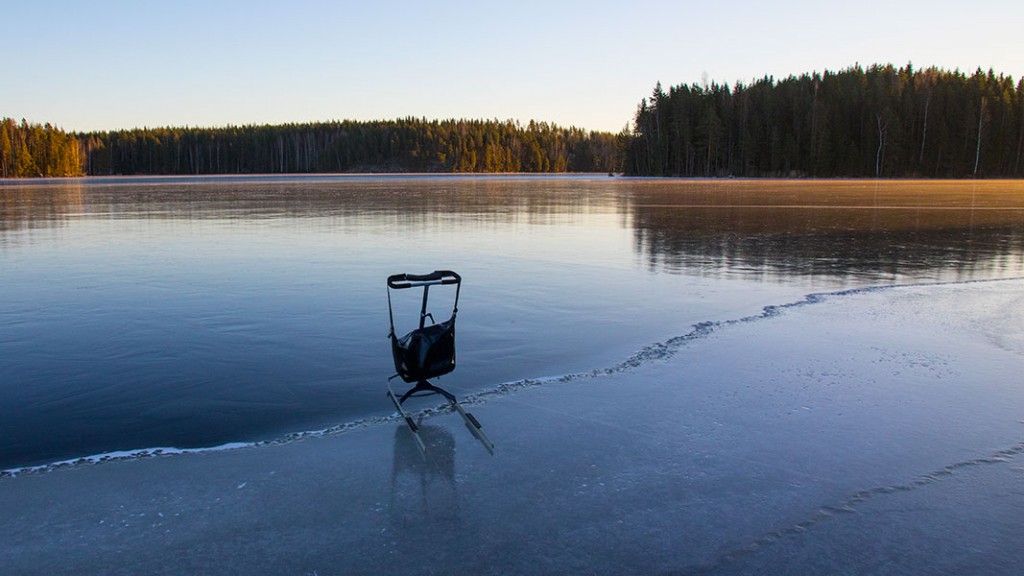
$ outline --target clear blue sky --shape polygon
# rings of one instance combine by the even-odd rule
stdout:
[[[871,0],[836,3],[820,0],[687,2],[660,0],[605,1],[515,0],[499,3],[474,0],[393,1],[261,0],[72,1],[0,0],[0,116],[52,123],[67,130],[101,130],[150,126],[214,126],[351,119],[436,118],[536,119],[589,129],[617,131],[630,121],[640,99],[650,94],[657,80],[665,86],[713,81],[727,83],[877,63],[932,65],[971,72],[980,67],[1020,78],[1024,73],[1024,0],[927,1]]]

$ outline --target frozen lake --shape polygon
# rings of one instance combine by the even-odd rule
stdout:
[[[470,407],[498,446],[492,455],[477,443],[453,413],[434,413],[420,422],[428,453],[423,457],[398,418],[296,440],[203,453],[76,464],[0,477],[0,562],[6,574],[207,574],[335,576],[350,574],[617,575],[909,574],[1017,576],[1024,561],[1024,389],[1024,280],[1005,280],[845,291],[804,298],[745,317],[706,323],[651,350],[646,361],[478,396]]]
[[[731,181],[628,180],[599,177],[384,177],[122,178],[0,184],[0,470],[112,452],[162,447],[193,448],[265,440],[390,415],[383,382],[393,372],[388,347],[385,278],[392,273],[454,269],[465,278],[459,316],[459,368],[442,383],[459,394],[483,393],[505,384],[615,367],[645,347],[688,333],[692,324],[741,318],[810,293],[871,286],[1000,279],[1024,276],[1024,185],[1018,182]],[[395,311],[411,324],[417,302]]]

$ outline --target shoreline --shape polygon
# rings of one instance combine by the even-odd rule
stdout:
[[[461,179],[526,180],[549,179],[571,180],[578,179],[620,179],[629,181],[758,182],[891,182],[925,182],[930,183],[953,182],[957,183],[972,182],[996,183],[1001,182],[1021,182],[1024,178],[995,177],[991,178],[958,178],[898,177],[839,176],[833,177],[749,177],[721,176],[717,177],[685,176],[637,176],[618,173],[588,172],[397,172],[332,172],[258,173],[162,174],[136,174],[86,175],[58,177],[28,177],[0,178],[0,186],[18,187],[30,184],[47,185],[78,182],[108,184],[124,183],[191,182],[215,183],[219,181],[231,183],[254,181],[260,182],[281,181],[313,182],[326,181],[350,181],[364,179]]]

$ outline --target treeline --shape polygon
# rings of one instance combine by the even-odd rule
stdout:
[[[408,118],[399,120],[366,122],[346,121],[321,123],[213,128],[164,128],[78,134],[84,150],[83,172],[94,175],[385,172],[608,172],[617,165],[617,141],[614,135],[530,121],[526,127],[517,122],[456,120],[436,121]]]
[[[627,174],[652,176],[743,177],[919,177],[942,178],[1024,176],[1024,79],[1015,85],[1012,78],[979,70],[971,75],[934,68],[917,71],[910,65],[897,69],[891,65],[857,66],[835,73],[828,71],[779,80],[767,77],[748,85],[679,85],[665,92],[659,83],[650,98],[642,100],[636,113],[632,132],[622,134],[623,168]]]
[[[76,137],[50,125],[29,124],[23,119],[20,124],[9,118],[3,118],[0,122],[0,178],[77,176],[82,174],[82,149]]]

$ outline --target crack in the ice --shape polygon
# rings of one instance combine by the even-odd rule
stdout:
[[[1000,279],[908,284],[880,285],[806,294],[802,299],[788,303],[765,306],[759,313],[735,319],[702,322],[692,325],[692,330],[688,333],[646,346],[624,360],[610,367],[552,377],[530,378],[500,384],[492,389],[467,396],[465,403],[474,403],[482,401],[490,396],[506,395],[521,389],[549,383],[566,383],[578,380],[612,375],[638,368],[650,362],[669,359],[689,343],[705,338],[717,331],[731,326],[779,317],[785,310],[821,303],[830,298],[872,293],[897,289],[987,283],[1024,280],[1024,278],[1005,278]]]
[[[949,478],[958,470],[973,467],[1006,463],[1012,458],[1024,453],[1024,441],[1009,448],[994,453],[989,456],[953,463],[916,478],[905,484],[882,486],[855,492],[838,504],[822,506],[813,514],[803,521],[768,532],[743,545],[723,553],[709,562],[684,570],[682,574],[702,574],[714,572],[729,564],[755,553],[760,549],[786,538],[801,534],[833,516],[857,512],[857,507],[876,497],[911,491],[931,485]]]
[[[730,326],[773,318],[782,314],[787,309],[820,303],[831,297],[869,293],[901,287],[897,285],[885,285],[808,294],[800,300],[783,304],[765,306],[760,313],[730,320],[708,321],[693,324],[690,332],[648,345],[619,363],[609,367],[545,378],[529,378],[501,384],[493,389],[466,397],[468,402],[494,395],[504,395],[522,389],[553,382],[564,383],[573,381],[617,374],[638,368],[650,362],[669,359],[690,342],[706,338],[714,332]],[[926,286],[924,283],[904,287]]]

